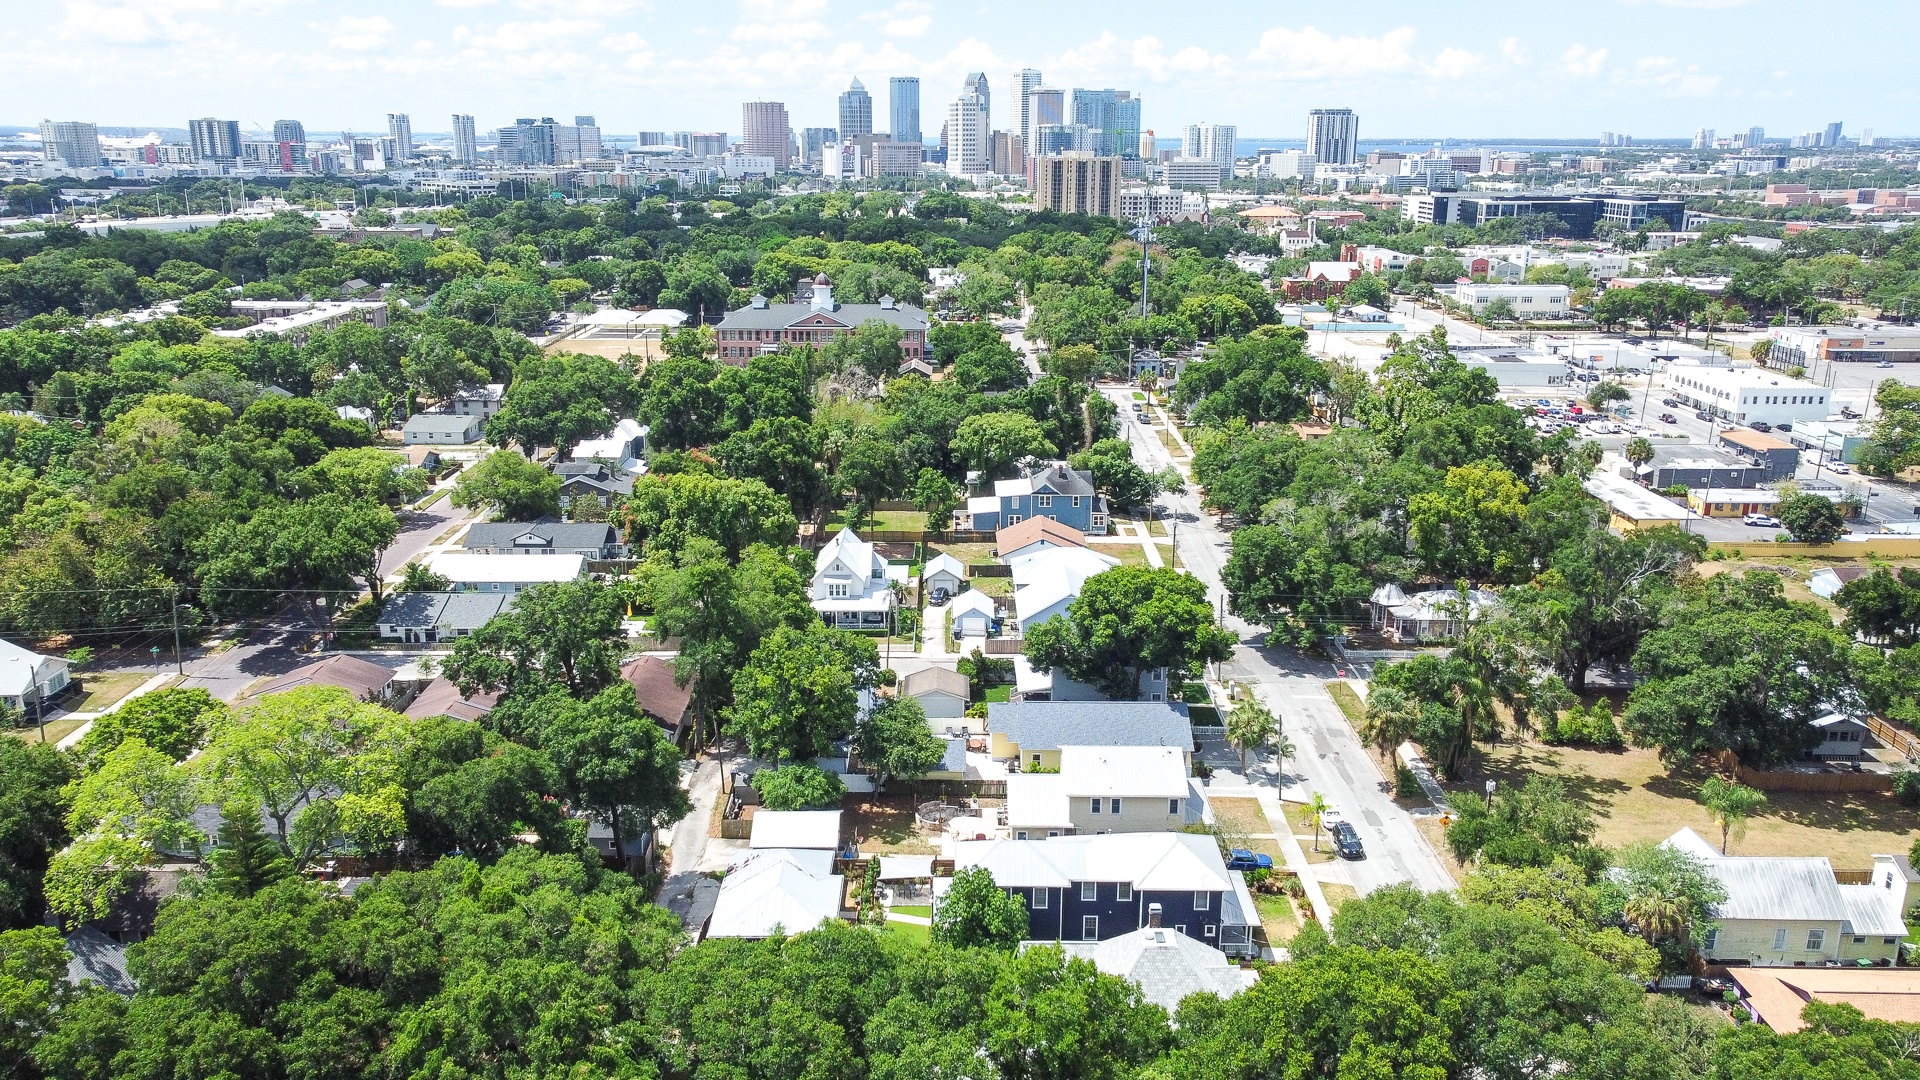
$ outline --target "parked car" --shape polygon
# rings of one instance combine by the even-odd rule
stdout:
[[[930,596],[930,602],[936,606],[944,604],[948,601],[950,593],[947,587],[941,586],[933,589]]]
[[[1883,369],[1890,369],[1895,366],[1892,362],[1883,360],[1877,364],[1877,367]]]
[[[1343,821],[1335,821],[1329,828],[1336,852],[1341,858],[1360,859],[1365,857],[1364,849],[1356,830],[1350,823]]]
[[[1781,522],[1775,517],[1760,513],[1749,513],[1743,517],[1743,524],[1755,527],[1771,527],[1776,528],[1781,527]]]
[[[1705,409],[1700,410],[1696,410],[1694,414],[1697,420],[1708,421],[1713,417]]]
[[[1762,432],[1770,432],[1772,429],[1772,425],[1763,421],[1754,421],[1749,426],[1754,430]]]
[[[1669,424],[1677,424],[1678,422],[1674,414],[1670,413],[1663,413],[1658,417],[1661,422]]]
[[[1782,432],[1792,432],[1792,425],[1788,423],[1782,423],[1774,425],[1775,430]]]
[[[1680,403],[1677,399],[1669,398],[1663,398],[1661,403],[1664,407],[1673,408],[1680,407]]]
[[[1841,475],[1849,475],[1852,471],[1849,466],[1844,463],[1835,462],[1830,466],[1830,470]]]
[[[1231,849],[1226,863],[1226,869],[1242,871],[1260,869],[1271,869],[1274,863],[1270,856],[1245,849]]]

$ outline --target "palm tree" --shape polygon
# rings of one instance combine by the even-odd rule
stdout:
[[[1714,776],[1704,782],[1699,792],[1699,799],[1722,828],[1722,854],[1727,855],[1729,836],[1743,833],[1745,820],[1768,802],[1765,794],[1751,787]]]
[[[1285,736],[1284,731],[1276,734],[1272,747],[1278,763],[1281,777],[1281,785],[1284,789],[1285,760],[1296,753],[1296,748],[1292,741]]]
[[[1395,748],[1412,736],[1418,719],[1418,706],[1401,691],[1390,687],[1377,687],[1370,693],[1359,734],[1369,742],[1382,758],[1390,760]]]
[[[1323,818],[1332,808],[1322,795],[1316,792],[1304,807],[1303,823],[1308,824],[1313,828],[1314,852],[1319,852]]]
[[[1655,455],[1655,451],[1650,441],[1644,437],[1636,437],[1628,442],[1622,449],[1623,457],[1638,469],[1653,459]]]
[[[1249,748],[1265,745],[1279,729],[1279,720],[1273,713],[1255,701],[1249,700],[1235,705],[1228,713],[1225,723],[1227,738],[1239,753],[1242,776],[1246,775],[1248,767],[1247,761]]]
[[[1623,915],[1641,934],[1650,945],[1658,939],[1677,937],[1686,927],[1686,905],[1681,899],[1648,892],[1632,896],[1623,907]]]

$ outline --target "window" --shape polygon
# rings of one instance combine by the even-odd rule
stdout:
[[[1019,840],[1027,840],[1029,837],[1028,832],[1024,830],[1021,830],[1016,832],[1015,838]]]
[[[1720,933],[1720,929],[1716,927],[1706,937],[1703,948],[1705,953],[1711,955],[1717,947]]]
[[[1073,496],[1071,505],[1078,509],[1082,504],[1082,497],[1078,496]]]
[[[1775,930],[1773,942],[1773,951],[1785,951],[1788,932],[1786,928],[1779,928]]]
[[[846,598],[848,595],[848,588],[847,584],[841,583],[831,583],[829,586],[829,598]]]
[[[1030,895],[1030,907],[1034,910],[1046,910],[1049,905],[1049,890],[1044,888],[1034,889]]]
[[[1881,939],[1883,945],[1893,945],[1899,940],[1894,937],[1884,937]]]
[[[1197,891],[1193,895],[1193,909],[1197,911],[1204,911],[1210,909],[1211,896],[1209,892]]]
[[[1098,900],[1098,883],[1089,881],[1080,883],[1080,900],[1089,902]]]
[[[1102,800],[1096,796],[1090,799],[1091,814],[1098,815],[1102,812]]]
[[[1119,883],[1116,887],[1116,894],[1115,899],[1119,902],[1131,902],[1133,898],[1133,889],[1130,883]]]
[[[1041,763],[1041,754],[1037,753],[1033,753],[1031,756],[1031,764],[1038,767]]]
[[[1815,928],[1808,931],[1805,949],[1809,951],[1824,951],[1826,930]]]
[[[1097,940],[1099,936],[1098,929],[1099,920],[1097,916],[1083,916],[1082,923],[1082,940]]]
[[[1009,526],[1017,524],[1023,519],[1021,515],[1014,514],[1008,517],[1008,524]]]
[[[1866,938],[1863,936],[1855,936],[1853,939],[1853,943],[1857,945],[1862,945],[1866,943]]]
[[[1168,815],[1179,815],[1182,811],[1182,800],[1175,798],[1168,798]]]
[[[1122,812],[1122,802],[1120,798],[1112,798],[1110,807],[1111,813],[1117,815]]]
[[[1036,495],[1034,498],[1036,508],[1050,508],[1052,505],[1053,497],[1049,495]]]
[[[1214,938],[1216,935],[1216,926],[1213,924],[1206,924],[1204,928],[1204,936],[1207,938]]]

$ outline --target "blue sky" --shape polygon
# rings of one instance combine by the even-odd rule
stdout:
[[[379,128],[387,111],[409,111],[416,131],[446,131],[450,112],[472,112],[483,129],[521,116],[594,114],[608,132],[693,128],[739,132],[742,100],[785,100],[795,127],[834,124],[834,96],[856,75],[876,94],[876,120],[883,118],[888,75],[923,78],[923,130],[937,135],[940,112],[971,69],[989,73],[996,127],[1014,127],[1014,72],[1034,65],[1052,86],[1126,87],[1144,96],[1145,123],[1164,137],[1197,120],[1237,124],[1243,137],[1301,137],[1309,107],[1350,106],[1361,113],[1361,137],[1585,137],[1606,129],[1645,137],[1690,135],[1699,126],[1789,135],[1843,120],[1847,134],[1920,135],[1910,66],[1920,11],[1910,4],[1745,0],[1587,0],[1581,3],[1263,3],[862,0],[409,0],[376,4],[367,0],[20,0],[0,27],[0,51],[11,69],[0,102],[0,122],[85,118],[106,125],[183,126],[189,117],[212,115],[265,124],[289,116],[316,130]]]

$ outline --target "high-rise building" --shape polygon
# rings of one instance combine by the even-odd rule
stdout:
[[[1237,127],[1233,125],[1222,125],[1208,122],[1187,126],[1183,142],[1182,156],[1190,159],[1211,161],[1220,167],[1223,176],[1230,175],[1237,157],[1236,150]]]
[[[1042,74],[1038,69],[1024,68],[1018,73],[1019,89],[1019,122],[1018,133],[1025,146],[1033,146],[1033,127],[1031,94],[1042,86]]]
[[[773,158],[777,171],[784,172],[790,170],[792,138],[786,106],[782,102],[761,101],[743,103],[743,132],[741,147],[742,153]]]
[[[414,153],[414,146],[409,113],[387,113],[389,136],[395,142],[395,160],[403,162],[411,160]]]
[[[237,121],[223,120],[209,117],[190,120],[189,127],[190,141],[197,159],[204,162],[226,163],[235,162],[239,158],[241,140]]]
[[[497,134],[496,160],[503,163],[521,165],[551,165],[556,163],[556,129],[560,126],[550,117],[538,119],[518,118],[512,128],[501,128]]]
[[[1142,160],[1149,161],[1153,160],[1156,155],[1157,144],[1153,130],[1147,129],[1140,133],[1138,148],[1138,155]]]
[[[601,133],[593,116],[576,115],[572,125],[554,125],[555,164],[566,164],[600,159],[603,154]]]
[[[1765,138],[1765,127],[1755,126],[1748,129],[1746,139],[1746,147],[1757,147],[1763,145]]]
[[[1826,126],[1823,145],[1830,147],[1837,147],[1841,144],[1843,126],[1841,122],[1832,122]]]
[[[1026,111],[1028,119],[1029,138],[1028,145],[1030,152],[1038,145],[1040,129],[1044,126],[1057,126],[1069,123],[1066,107],[1066,91],[1039,87],[1035,87],[1026,93]]]
[[[473,164],[477,157],[477,144],[474,117],[469,114],[453,114],[451,118],[453,139],[453,161],[458,164]]]
[[[1082,124],[1101,133],[1097,152],[1108,155],[1132,156],[1137,148],[1140,127],[1140,100],[1127,91],[1108,89],[1093,90],[1076,88],[1071,93],[1071,124]]]
[[[992,149],[988,105],[977,93],[964,92],[949,105],[946,136],[947,148],[947,171],[954,175],[975,176],[989,173],[992,169],[991,153]],[[971,89],[975,79],[970,75],[967,85]],[[979,82],[984,87],[984,75]]]
[[[637,133],[637,145],[642,147],[672,145],[669,135],[666,131],[643,131]]]
[[[892,77],[889,81],[890,138],[893,142],[923,144],[921,124],[920,95],[920,81],[918,77]]]
[[[1034,158],[1034,205],[1037,210],[1110,216],[1117,216],[1120,208],[1119,192],[1122,164],[1118,156],[1102,156],[1081,150]]]
[[[849,138],[873,134],[873,99],[856,76],[848,89],[838,97],[839,132],[842,137]]]
[[[1083,124],[1049,124],[1037,126],[1035,130],[1035,144],[1029,151],[1032,157],[1074,151],[1097,153],[1103,132]]]
[[[974,72],[967,75],[963,85],[963,94],[970,94],[978,98],[981,109],[990,123],[991,117],[991,109],[990,90],[987,77],[984,72]]]
[[[823,149],[827,144],[838,142],[839,136],[836,129],[823,127],[807,127],[801,131],[801,155],[803,163],[809,167],[818,167],[823,159]]]
[[[98,167],[104,160],[95,124],[88,122],[58,122],[43,120],[40,126],[43,152],[48,161],[58,161],[72,167]]]
[[[297,120],[276,120],[273,127],[273,139],[274,143],[303,144],[307,142],[303,123]]]
[[[1701,127],[1696,131],[1692,141],[1692,148],[1697,150],[1704,149],[1713,149],[1716,136],[1715,129]]]
[[[1863,148],[1870,148],[1877,145],[1873,129],[1871,128],[1862,128],[1859,138],[1859,145]]]
[[[1025,144],[1017,132],[993,131],[992,136],[991,172],[1004,176],[1023,176],[1026,170],[1025,157]]]
[[[1357,159],[1358,120],[1351,108],[1311,110],[1306,150],[1319,164],[1354,164]]]
[[[672,143],[686,150],[695,157],[723,156],[728,150],[728,138],[725,132],[702,132],[678,131],[673,134]]]

